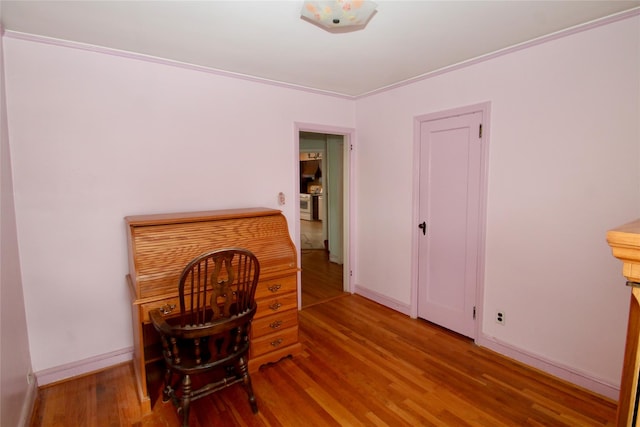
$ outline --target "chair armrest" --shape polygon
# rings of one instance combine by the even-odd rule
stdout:
[[[168,335],[172,333],[172,328],[166,320],[162,314],[159,309],[154,309],[149,312],[149,316],[153,325],[156,330],[162,334]]]

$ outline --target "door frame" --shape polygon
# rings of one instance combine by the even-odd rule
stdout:
[[[479,216],[478,251],[476,301],[475,305],[476,309],[475,340],[479,337],[482,329],[483,315],[484,286],[485,270],[487,200],[490,128],[490,117],[491,101],[430,113],[414,117],[413,177],[412,212],[412,246],[411,255],[412,256],[410,317],[418,318],[418,295],[419,279],[418,275],[419,259],[419,216],[420,188],[419,184],[420,170],[421,125],[424,122],[458,116],[478,112],[482,113],[482,144],[479,198]]]
[[[307,132],[325,134],[342,135],[344,140],[343,179],[343,286],[345,292],[353,293],[353,263],[354,257],[352,244],[353,220],[354,210],[352,200],[353,188],[352,161],[352,152],[355,145],[355,129],[341,127],[308,123],[294,122],[294,181],[298,183],[300,172],[299,162],[300,148],[299,132]],[[298,287],[298,308],[302,309],[301,268],[300,223],[299,201],[300,197],[299,186],[296,184],[296,201],[294,233],[294,241],[297,247]]]

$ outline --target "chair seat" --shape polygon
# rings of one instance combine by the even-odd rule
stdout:
[[[197,363],[194,355],[181,356],[181,364],[176,364],[169,358],[165,357],[165,364],[170,365],[170,369],[178,373],[186,375],[195,375],[212,370],[222,365],[232,364],[241,354],[248,354],[249,347],[249,343],[245,343],[238,351],[238,352],[225,358],[213,360],[207,360],[205,357],[201,363]]]

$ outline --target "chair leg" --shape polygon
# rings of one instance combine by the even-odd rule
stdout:
[[[162,402],[165,403],[171,400],[172,388],[171,383],[172,373],[170,369],[167,369],[165,373],[164,384],[163,395]]]
[[[256,399],[253,391],[251,379],[248,370],[247,362],[245,358],[241,357],[238,361],[237,369],[238,371],[238,375],[242,377],[242,385],[246,392],[248,396],[248,398],[252,411],[254,414],[258,413],[258,408]]]
[[[191,380],[189,375],[184,375],[182,382],[182,389],[181,404],[180,408],[183,414],[183,427],[189,427],[189,415],[191,396]]]
[[[253,390],[251,380],[249,375],[247,374],[243,381],[243,385],[248,395],[248,399],[253,413],[256,414],[258,413],[258,408],[256,399]]]

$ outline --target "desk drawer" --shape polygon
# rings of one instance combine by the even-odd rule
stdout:
[[[291,309],[276,314],[261,318],[252,322],[251,330],[253,339],[272,333],[298,325],[298,309]]]
[[[257,301],[257,311],[255,315],[254,320],[292,309],[297,309],[297,293],[291,291],[290,293],[269,298],[264,298]]]
[[[298,327],[297,326],[251,340],[251,344],[250,357],[256,357],[288,346],[298,342]]]
[[[254,318],[264,317],[277,312],[281,312],[294,307],[297,308],[297,293],[293,292],[284,293],[281,289],[287,289],[291,282],[289,281],[274,283],[278,284],[282,283],[283,286],[279,288],[274,292],[266,290],[268,297],[260,299],[256,298],[258,306],[258,311]],[[176,297],[164,299],[146,303],[140,305],[140,316],[142,323],[150,323],[149,311],[162,308],[166,310],[168,315],[174,316],[180,314],[180,302],[179,297]],[[296,281],[294,276],[293,280],[294,290]]]
[[[149,311],[155,309],[159,309],[163,308],[167,311],[166,316],[170,315],[174,316],[180,314],[180,302],[179,297],[173,297],[175,298],[170,298],[147,303],[140,305],[140,318],[142,319],[142,323],[150,323]]]
[[[257,288],[255,296],[257,300],[278,295],[279,295],[293,291],[297,291],[297,275],[291,275],[285,277],[264,281],[260,281]]]

